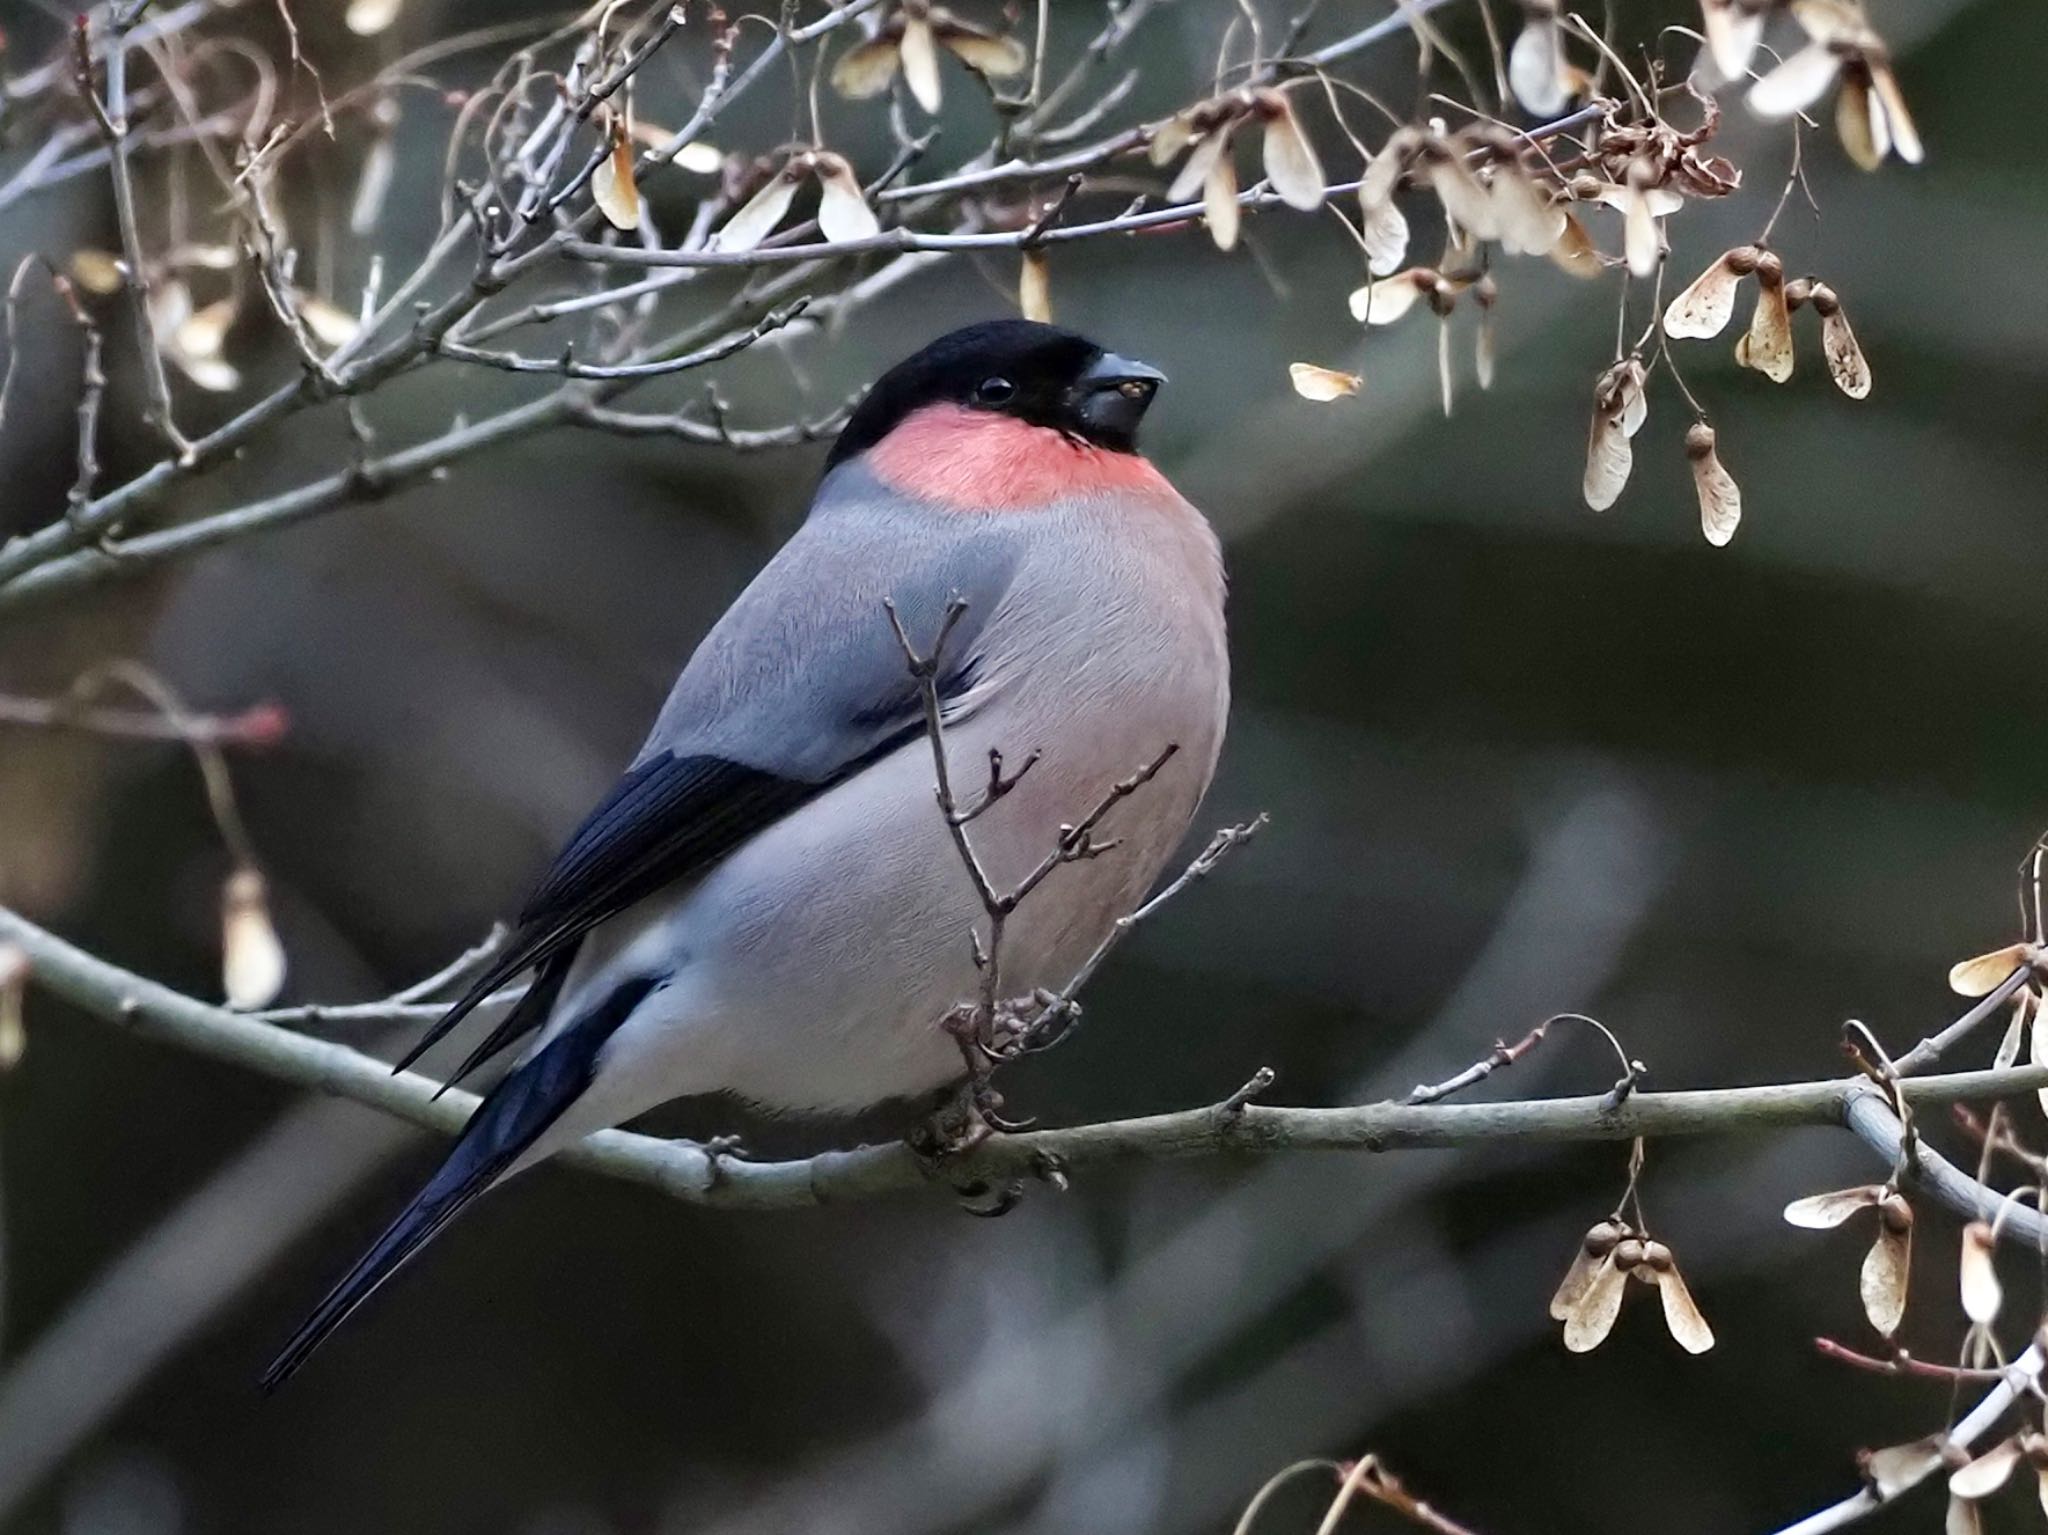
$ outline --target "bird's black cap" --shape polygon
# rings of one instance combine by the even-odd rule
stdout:
[[[933,404],[951,404],[1010,415],[1113,451],[1135,452],[1137,428],[1164,376],[1152,367],[1116,356],[1075,332],[1029,320],[1000,320],[973,325],[945,335],[883,374],[852,414],[828,458],[826,469],[877,444],[913,412]]]

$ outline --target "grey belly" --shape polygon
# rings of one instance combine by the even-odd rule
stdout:
[[[607,1124],[682,1094],[724,1090],[778,1110],[849,1110],[943,1086],[962,1075],[958,1048],[939,1026],[948,1009],[980,992],[969,934],[987,922],[933,798],[930,750],[921,739],[825,794],[749,842],[687,892],[653,900],[596,933],[565,998],[565,1014],[629,973],[669,972],[671,982],[640,1008],[607,1047],[590,1103],[576,1118]],[[1054,847],[1061,824],[1080,820],[1112,784],[1176,739],[1182,748],[1159,776],[1109,813],[1102,830],[1122,843],[1100,857],[1059,866],[1005,924],[1001,986],[1007,996],[1063,986],[1120,917],[1144,896],[1181,840],[1213,764],[1216,727],[1185,699],[1155,699],[1127,711],[1113,731],[1068,728],[1065,735],[1107,742],[1093,751],[1045,741],[1043,761],[968,831],[998,890],[1013,886]],[[985,715],[948,731],[949,753],[962,797],[981,790],[988,746],[999,745],[1014,763],[1028,747],[997,738]]]

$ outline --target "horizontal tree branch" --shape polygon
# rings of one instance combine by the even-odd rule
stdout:
[[[1799,1126],[1860,1124],[1883,1094],[1861,1078],[1750,1087],[1632,1094],[1616,1107],[1609,1094],[1494,1103],[1409,1105],[1391,1102],[1336,1108],[1286,1108],[1236,1102],[1127,1120],[993,1137],[938,1170],[900,1143],[824,1152],[806,1159],[764,1164],[620,1130],[601,1131],[561,1155],[572,1165],[650,1186],[684,1202],[728,1208],[792,1208],[882,1196],[927,1185],[1027,1178],[1123,1162],[1266,1155],[1313,1151],[1384,1151],[1508,1142],[1619,1141],[1633,1138],[1752,1133]],[[0,939],[27,954],[33,981],[86,1012],[147,1038],[220,1059],[300,1087],[345,1097],[444,1134],[464,1123],[477,1098],[353,1050],[202,1002],[92,956],[5,908],[0,908]],[[2026,1067],[1905,1079],[1898,1090],[1915,1108],[1994,1098],[2048,1086],[2048,1067]],[[1979,1212],[1973,1181],[1957,1202],[1966,1214]],[[2009,1218],[2002,1235],[2032,1240],[2032,1230]],[[1946,1201],[1959,1195],[1952,1185],[1934,1181],[1928,1190]]]
[[[172,527],[127,538],[109,550],[96,547],[77,549],[47,561],[0,585],[0,610],[75,590],[115,574],[135,574],[166,561],[253,533],[275,531],[344,504],[378,499],[407,484],[499,442],[565,421],[568,410],[566,394],[558,390],[396,451],[372,457],[299,486]]]

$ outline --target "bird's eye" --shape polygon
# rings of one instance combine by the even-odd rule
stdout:
[[[976,387],[975,398],[977,402],[986,405],[1001,405],[1011,400],[1016,395],[1016,387],[1009,379],[999,376],[994,376],[984,380]]]

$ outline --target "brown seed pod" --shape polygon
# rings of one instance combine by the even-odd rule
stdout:
[[[1685,441],[1685,448],[1691,467],[1701,514],[1702,533],[1709,543],[1717,547],[1725,546],[1735,534],[1742,515],[1740,488],[1718,458],[1715,433],[1711,426],[1702,420],[1689,428]]]
[[[1590,509],[1602,512],[1613,505],[1621,493],[1633,468],[1630,440],[1646,419],[1645,369],[1639,358],[1629,357],[1607,369],[1596,383],[1596,397],[1589,430],[1587,461],[1581,490]]]
[[[1722,254],[1669,304],[1663,317],[1664,332],[1673,339],[1706,339],[1720,334],[1731,320],[1740,280],[1756,270],[1758,253],[1755,247],[1743,245]]]
[[[1782,260],[1768,250],[1760,255],[1755,273],[1758,283],[1758,296],[1749,329],[1737,343],[1736,361],[1763,374],[1774,382],[1783,383],[1792,376],[1794,363],[1792,339]]]
[[[1867,398],[1872,386],[1871,370],[1834,290],[1824,283],[1815,282],[1811,288],[1811,298],[1816,312],[1821,318],[1824,355],[1831,377],[1843,393],[1854,399]]]

